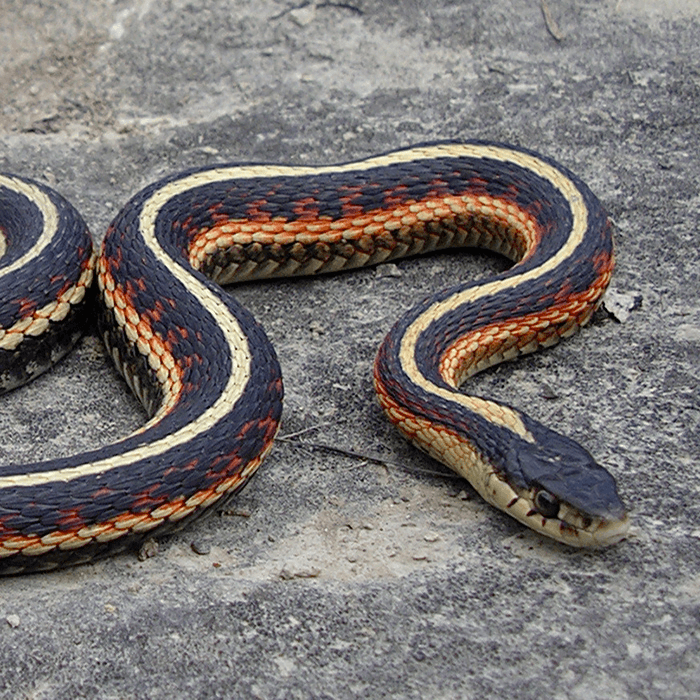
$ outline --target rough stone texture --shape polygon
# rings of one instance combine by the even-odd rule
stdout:
[[[282,441],[231,508],[161,542],[156,555],[141,562],[131,554],[60,573],[0,581],[0,698],[351,698],[696,698],[700,687],[700,533],[698,351],[700,320],[697,238],[699,195],[700,9],[696,0],[548,0],[549,21],[536,1],[470,0],[321,2],[299,6],[281,1],[61,0],[50,3],[5,0],[0,9],[0,169],[36,177],[58,188],[82,210],[97,240],[128,196],[165,173],[199,164],[230,160],[313,163],[347,160],[425,140],[477,137],[518,143],[553,156],[585,178],[616,221],[619,264],[613,283],[623,307],[642,301],[620,324],[601,312],[586,332],[559,347],[482,375],[469,388],[516,404],[585,444],[619,479],[622,496],[632,506],[636,532],[630,540],[605,552],[578,552],[544,541],[475,498],[470,488],[404,443],[383,419],[371,393],[370,369],[375,349],[397,315],[418,297],[459,277],[485,275],[505,264],[493,256],[452,253],[329,278],[246,286],[233,291],[263,321],[278,349],[286,379],[285,434],[308,430],[301,439],[383,456],[402,466],[383,467]],[[141,424],[143,417],[92,335],[53,372],[1,401],[2,456],[7,462],[69,453],[108,442]]]

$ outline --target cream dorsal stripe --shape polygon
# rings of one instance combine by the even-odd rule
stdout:
[[[96,476],[132,463],[160,455],[189,441],[193,436],[209,430],[241,397],[251,373],[248,340],[236,317],[221,298],[171,257],[162,247],[156,236],[156,219],[161,210],[170,200],[193,186],[192,179],[186,178],[159,189],[142,204],[139,214],[139,231],[147,247],[160,263],[193,295],[198,299],[202,307],[216,322],[222,330],[229,348],[231,362],[228,382],[221,392],[219,399],[192,422],[188,423],[175,432],[127,451],[115,454],[103,459],[91,460],[91,452],[84,455],[88,460],[70,467],[42,470],[42,464],[34,465],[37,471],[30,473],[17,473],[0,477],[0,488],[11,488],[70,481],[88,476]],[[134,434],[147,439],[142,428]],[[128,442],[134,436],[128,436],[119,442]],[[14,467],[8,466],[3,471],[10,471]],[[78,455],[73,459],[80,460],[82,455]]]
[[[40,188],[32,183],[8,175],[0,175],[0,187],[4,187],[24,197],[35,204],[42,219],[42,231],[30,248],[13,262],[0,268],[0,277],[9,276],[24,266],[31,260],[40,256],[44,250],[48,247],[56,234],[59,218],[58,211],[48,195]]]
[[[555,182],[561,182],[560,188],[571,203],[581,205],[585,225],[585,210],[580,194],[574,184],[556,168],[529,154],[498,146],[471,144],[440,144],[399,151],[356,162],[331,166],[310,167],[304,166],[238,165],[200,170],[177,177],[154,190],[141,206],[139,214],[139,230],[146,244],[158,260],[193,294],[199,299],[203,308],[225,329],[233,368],[226,386],[215,403],[193,421],[176,432],[128,451],[106,458],[56,470],[39,471],[29,474],[16,474],[0,477],[0,488],[45,484],[55,480],[64,482],[104,473],[131,463],[161,454],[188,441],[192,435],[209,430],[240,399],[251,372],[247,339],[237,320],[223,301],[163,249],[156,235],[156,221],[159,214],[173,199],[195,188],[226,181],[259,178],[298,177],[366,170],[370,168],[447,157],[490,158],[514,162],[524,168],[533,169]],[[408,360],[407,373],[415,372]],[[488,284],[482,294],[490,294],[491,288]],[[563,252],[553,260],[557,261],[566,257]],[[576,244],[573,240],[566,253]],[[527,281],[526,277],[516,283]]]
[[[45,566],[67,564],[69,551],[84,547],[83,560],[112,549],[112,541],[140,537],[156,528],[163,533],[242,487],[269,451],[281,417],[282,383],[275,352],[258,323],[211,280],[233,281],[347,269],[452,246],[482,246],[520,263],[484,283],[465,282],[435,294],[402,316],[382,343],[375,364],[375,386],[382,408],[406,437],[466,477],[485,499],[540,532],[572,544],[612,543],[625,534],[627,520],[612,477],[579,445],[504,404],[462,395],[455,387],[474,371],[557,341],[588,320],[609,281],[614,261],[609,225],[601,205],[583,183],[552,161],[516,148],[471,141],[420,146],[345,164],[325,166],[223,165],[194,169],[148,185],[123,208],[106,234],[98,264],[100,295],[98,326],[107,349],[152,418],[142,429],[118,442],[75,457],[1,470],[2,513],[0,517],[0,559],[15,563],[2,569],[9,573],[38,568],[28,558],[46,555]],[[30,273],[43,267],[34,260]]]
[[[532,438],[522,419],[520,412],[495,402],[467,395],[436,385],[417,366],[416,347],[420,337],[434,320],[465,304],[482,302],[488,297],[502,294],[504,289],[514,289],[546,275],[571,258],[575,250],[583,241],[588,225],[588,214],[584,199],[575,182],[559,169],[545,162],[540,158],[510,151],[507,157],[523,167],[536,172],[549,184],[557,188],[570,209],[572,220],[567,239],[555,255],[545,259],[542,264],[525,269],[517,274],[508,273],[505,280],[497,278],[490,282],[471,284],[459,294],[443,293],[446,298],[429,306],[409,325],[402,338],[399,353],[402,370],[414,384],[429,394],[437,395],[449,401],[457,403],[474,412],[484,411],[489,414],[493,422],[515,432],[529,442]],[[498,157],[507,156],[502,151],[488,147],[488,152]]]

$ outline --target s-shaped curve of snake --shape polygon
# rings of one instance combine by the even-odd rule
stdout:
[[[374,385],[385,413],[411,441],[464,476],[485,499],[535,530],[568,544],[593,547],[618,542],[628,531],[628,519],[612,476],[577,443],[545,427],[517,409],[460,392],[459,386],[475,372],[568,337],[589,320],[609,282],[614,262],[610,226],[598,200],[580,180],[554,161],[513,146],[474,141],[416,146],[352,163],[319,167],[252,164],[211,166],[186,171],[152,184],[131,199],[111,225],[96,256],[86,226],[73,207],[51,189],[17,176],[0,175],[0,390],[8,391],[48,368],[74,345],[90,307],[88,290],[94,275],[98,282],[97,323],[108,352],[151,417],[144,427],[112,445],[70,457],[0,468],[0,572],[36,571],[85,561],[185,523],[239,490],[269,451],[280,423],[283,390],[277,357],[260,324],[218,285],[261,278],[334,272],[449,247],[485,247],[513,259],[513,267],[485,281],[463,282],[424,299],[400,318],[380,347],[374,370]]]

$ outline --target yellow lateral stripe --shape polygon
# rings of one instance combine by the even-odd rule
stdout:
[[[43,219],[43,228],[42,233],[32,247],[23,255],[14,262],[6,267],[0,269],[0,277],[8,275],[25,265],[30,260],[39,256],[56,234],[58,225],[58,211],[46,193],[36,186],[13,177],[0,175],[0,185],[26,197],[38,207]]]
[[[191,293],[195,295],[221,328],[228,342],[232,360],[232,371],[226,386],[217,401],[196,419],[175,433],[122,454],[64,469],[0,477],[0,489],[45,484],[55,481],[68,482],[82,477],[101,474],[137,461],[159,455],[209,429],[223,416],[240,397],[250,376],[250,356],[247,340],[237,321],[223,301],[171,259],[155,239],[155,218],[169,200],[193,188],[228,180],[286,176],[297,177],[323,174],[362,171],[372,168],[441,157],[461,157],[486,158],[515,163],[535,172],[552,183],[568,183],[569,187],[556,184],[573,207],[574,225],[569,242],[551,261],[553,266],[566,257],[575,246],[571,244],[578,222],[582,216],[585,230],[586,214],[581,196],[571,181],[553,167],[532,156],[503,147],[475,144],[442,144],[404,150],[348,164],[316,167],[267,165],[235,165],[197,172],[169,183],[157,190],[143,205],[140,216],[140,230],[147,244],[155,255]],[[406,359],[407,373],[416,383],[424,382],[429,391],[441,394],[441,390],[424,380],[415,366],[414,358]],[[544,266],[518,279],[518,283],[547,270]],[[477,291],[489,294],[497,283],[490,283]],[[447,393],[448,398],[460,397],[466,402],[476,400]],[[48,240],[55,234],[55,227]]]
[[[402,368],[412,382],[427,392],[458,403],[475,412],[488,414],[493,422],[512,430],[530,442],[532,438],[517,412],[494,402],[466,395],[437,386],[428,380],[418,368],[415,356],[415,347],[419,337],[433,321],[460,305],[489,296],[538,278],[550,271],[573,254],[576,248],[582,241],[588,226],[587,210],[582,195],[574,183],[558,169],[534,156],[497,147],[486,147],[490,152],[489,157],[516,163],[526,169],[534,172],[557,188],[569,204],[573,219],[569,236],[564,246],[554,255],[539,266],[504,280],[497,280],[473,287],[432,305],[407,328],[401,341],[399,355]]]

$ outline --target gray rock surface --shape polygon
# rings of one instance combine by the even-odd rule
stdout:
[[[700,695],[700,455],[698,254],[700,66],[700,8],[696,0],[571,0],[478,2],[474,0],[315,2],[192,0],[61,0],[51,3],[5,0],[0,7],[0,170],[32,176],[56,187],[82,211],[97,241],[128,196],[167,172],[223,160],[329,164],[428,140],[476,137],[517,143],[551,155],[583,177],[610,211],[617,228],[616,320],[601,312],[586,332],[554,349],[483,374],[469,388],[514,403],[581,442],[616,475],[635,522],[629,541],[602,552],[575,551],[543,540],[475,498],[471,489],[412,448],[385,422],[374,400],[370,372],[375,350],[394,319],[420,296],[459,278],[485,275],[505,264],[494,256],[449,253],[322,279],[250,285],[232,291],[263,321],[280,355],[286,382],[285,434],[384,457],[399,465],[385,467],[280,440],[257,477],[229,508],[161,542],[154,556],[140,562],[132,553],[64,572],[0,580],[0,698],[422,698],[685,699]],[[63,455],[110,442],[140,425],[144,417],[92,334],[54,371],[2,400],[0,456],[7,462]]]

